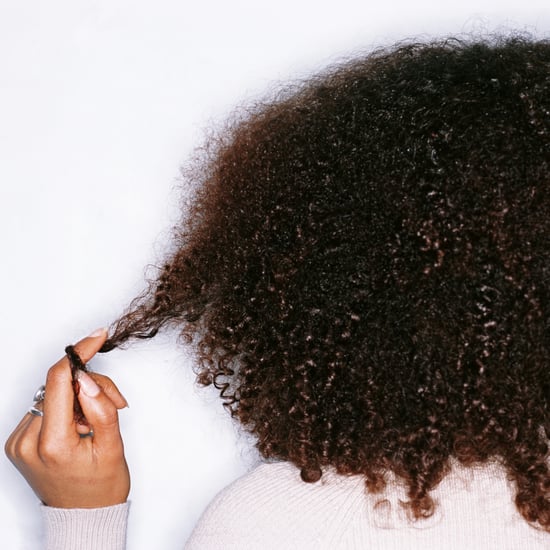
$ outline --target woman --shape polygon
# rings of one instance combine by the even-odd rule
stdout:
[[[550,142],[550,42],[513,38],[473,43],[454,41],[402,46],[354,60],[282,92],[278,98],[249,110],[207,146],[189,177],[195,196],[176,235],[176,247],[148,293],[135,301],[110,333],[100,330],[77,344],[76,351],[84,361],[135,338],[151,338],[164,326],[175,326],[196,349],[198,381],[216,385],[227,408],[254,437],[266,463],[222,492],[207,509],[186,548],[544,548],[550,543],[550,474],[548,461],[550,426]],[[126,402],[112,382],[99,375],[79,374],[79,400],[88,423],[74,421],[70,364],[66,357],[50,369],[43,397],[6,443],[6,452],[44,503],[49,548],[123,548],[129,480],[116,413]]]

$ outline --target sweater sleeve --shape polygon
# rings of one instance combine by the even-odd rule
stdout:
[[[90,509],[66,509],[41,506],[45,529],[45,550],[73,550],[77,548],[81,550],[126,550],[126,533],[129,502],[104,508]]]

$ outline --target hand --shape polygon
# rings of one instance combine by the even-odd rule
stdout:
[[[63,508],[98,508],[126,502],[130,486],[130,479],[119,428],[117,410],[127,406],[126,400],[109,378],[93,373],[79,372],[80,391],[78,398],[90,427],[75,424],[73,412],[74,395],[68,358],[64,357],[48,371],[42,417],[27,413],[6,442],[5,450],[8,457],[25,478],[42,502],[49,506]],[[85,363],[89,361],[101,347],[107,336],[106,330],[100,330],[76,344],[75,349]],[[91,428],[94,436],[80,437]]]

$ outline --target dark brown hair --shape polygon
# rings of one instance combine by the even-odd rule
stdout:
[[[550,43],[515,37],[478,42],[445,41],[436,43],[403,45],[355,59],[282,91],[280,96],[243,111],[207,144],[187,179],[194,190],[192,204],[176,233],[176,247],[147,294],[137,299],[114,327],[105,351],[130,339],[152,337],[164,325],[177,326],[197,348],[199,382],[216,386],[230,412],[255,436],[262,455],[288,461],[300,467],[304,481],[316,481],[329,464],[342,474],[362,474],[373,491],[384,487],[384,472],[393,471],[408,484],[409,508],[415,517],[430,516],[434,506],[430,493],[448,471],[451,457],[466,465],[499,459],[516,485],[516,505],[526,520],[550,532],[550,474],[548,465],[550,413]]]

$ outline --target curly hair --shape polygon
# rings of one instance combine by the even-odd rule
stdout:
[[[148,289],[114,325],[103,352],[134,338],[152,338],[165,325],[176,327],[196,349],[198,382],[217,387],[227,408],[255,437],[262,456],[290,461],[301,469],[303,481],[316,482],[329,465],[342,475],[362,474],[370,491],[382,490],[388,470],[403,479],[409,489],[407,507],[415,519],[432,515],[435,504],[429,493],[449,471],[452,458],[467,466],[498,460],[515,484],[517,510],[533,525],[550,532],[550,473],[549,468],[550,400],[550,42],[515,36],[477,41],[446,40],[424,44],[402,44],[347,61],[240,112],[202,149],[185,176],[193,190],[193,199],[175,235],[175,248]]]

